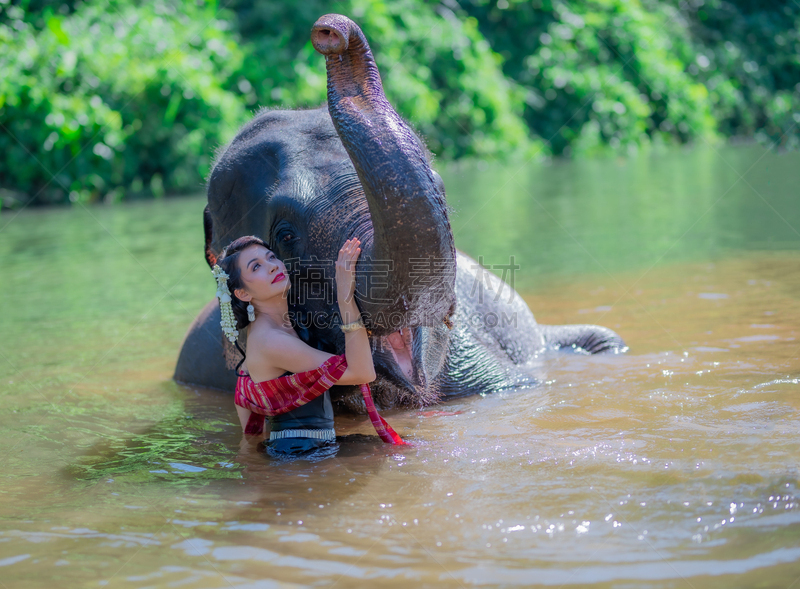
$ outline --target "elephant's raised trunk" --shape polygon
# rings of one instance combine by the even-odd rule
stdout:
[[[408,325],[439,325],[451,312],[455,303],[455,249],[447,213],[443,185],[430,166],[421,142],[387,101],[373,56],[366,39],[359,27],[345,16],[332,14],[321,17],[312,28],[311,39],[315,49],[326,57],[328,84],[328,108],[337,132],[353,163],[368,201],[373,229],[373,236],[363,236],[364,250],[359,266],[359,302],[375,335],[386,335]]]

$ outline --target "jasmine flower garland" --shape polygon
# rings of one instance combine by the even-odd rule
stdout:
[[[236,328],[236,320],[233,313],[231,303],[231,295],[227,285],[229,275],[223,271],[219,265],[214,265],[212,271],[217,283],[217,290],[216,295],[220,302],[221,320],[222,331],[230,342],[234,343],[239,334]]]

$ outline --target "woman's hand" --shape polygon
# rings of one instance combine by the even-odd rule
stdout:
[[[352,238],[344,243],[339,252],[339,255],[335,265],[335,277],[337,288],[337,298],[340,304],[352,301],[355,289],[356,267],[357,260],[361,252],[360,245],[361,241],[356,238]]]

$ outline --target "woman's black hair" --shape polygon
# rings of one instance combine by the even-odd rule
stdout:
[[[236,329],[240,330],[250,324],[247,311],[248,302],[242,301],[234,294],[237,289],[244,288],[240,270],[237,262],[240,252],[253,245],[259,245],[271,249],[264,240],[255,236],[243,236],[230,243],[223,251],[217,263],[229,277],[227,283],[231,296],[231,305],[236,324]],[[245,352],[236,340],[235,345],[243,357],[236,367],[237,374],[245,358]]]

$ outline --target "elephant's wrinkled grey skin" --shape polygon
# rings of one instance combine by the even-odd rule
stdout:
[[[211,266],[225,245],[237,237],[252,234],[264,238],[287,264],[291,277],[290,308],[303,341],[334,354],[344,352],[344,341],[335,312],[332,263],[321,268],[321,260],[334,260],[343,241],[355,236],[363,242],[358,268],[357,300],[369,327],[378,379],[371,385],[376,403],[383,408],[406,404],[420,406],[448,398],[536,384],[543,352],[550,348],[572,348],[590,353],[624,350],[624,343],[613,331],[597,326],[539,326],[524,301],[506,284],[454,248],[442,181],[430,166],[430,157],[420,140],[387,102],[368,42],[357,25],[342,15],[325,15],[312,28],[312,44],[326,59],[328,82],[328,108],[302,111],[262,111],[244,126],[214,164],[208,187],[208,205],[205,212],[206,258]],[[208,303],[187,334],[175,372],[177,381],[233,390],[235,379],[233,371],[225,366],[217,300]],[[360,412],[364,407],[356,387],[334,389],[333,398],[339,407]]]

